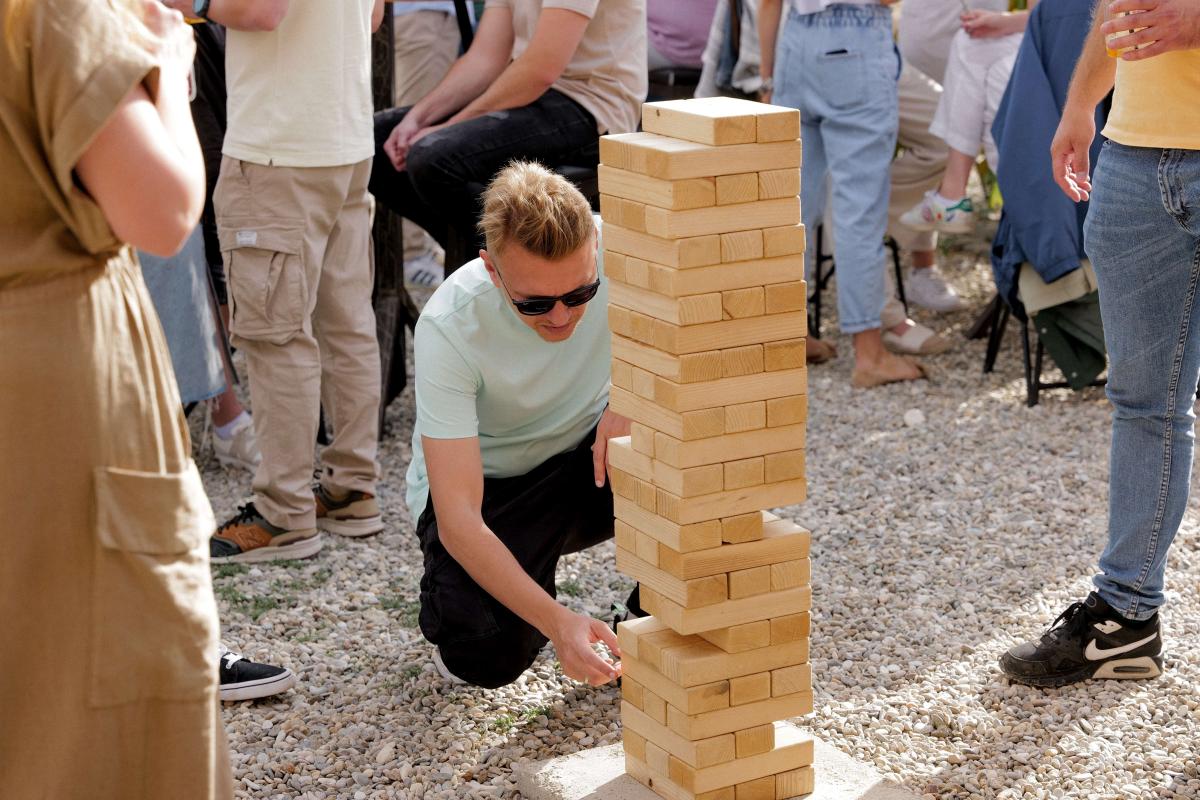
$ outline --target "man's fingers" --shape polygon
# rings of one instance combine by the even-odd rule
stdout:
[[[594,478],[596,487],[603,487],[606,476],[606,462],[607,446],[608,442],[607,438],[598,431],[596,439],[592,447],[593,455]]]
[[[1127,25],[1112,33],[1124,33],[1124,35],[1116,36],[1107,40],[1106,45],[1110,50],[1119,51],[1129,48],[1140,47],[1147,49],[1151,45],[1161,39],[1164,33],[1162,28],[1156,27],[1133,31]]]
[[[601,620],[595,620],[592,624],[593,633],[610,651],[616,658],[620,659],[621,653],[618,638],[608,625]]]
[[[1138,61],[1158,56],[1170,50],[1170,42],[1163,40],[1159,40],[1137,49],[1128,50],[1120,54],[1121,59],[1127,61]],[[1120,45],[1116,45],[1113,49],[1120,49]]]
[[[1160,4],[1160,0],[1114,0],[1108,7],[1108,13],[1110,17],[1114,16],[1121,13],[1134,12],[1148,12],[1158,8]]]

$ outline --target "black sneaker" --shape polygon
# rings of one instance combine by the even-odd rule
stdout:
[[[219,660],[220,700],[229,702],[262,698],[281,693],[293,687],[296,682],[295,676],[288,668],[258,663],[247,660],[240,654],[230,651],[222,645]]]
[[[1146,679],[1161,675],[1163,662],[1161,633],[1158,613],[1145,622],[1132,622],[1122,617],[1094,592],[1082,603],[1072,603],[1038,640],[1025,643],[1011,649],[1000,660],[1001,670],[1013,681],[1039,687],[1058,687],[1088,679]]]

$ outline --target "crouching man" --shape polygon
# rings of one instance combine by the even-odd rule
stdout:
[[[568,181],[538,165],[515,162],[498,174],[485,193],[481,224],[487,249],[448,278],[431,297],[417,324],[414,344],[417,412],[406,493],[424,555],[420,619],[421,630],[436,647],[433,660],[442,676],[493,689],[511,683],[530,666],[547,640],[552,641],[565,675],[599,685],[618,676],[619,668],[592,647],[601,641],[617,657],[617,640],[604,622],[569,610],[555,600],[555,568],[560,555],[588,548],[613,536],[613,500],[604,469],[608,437],[628,435],[630,422],[608,410],[610,350],[596,226],[587,201]]]

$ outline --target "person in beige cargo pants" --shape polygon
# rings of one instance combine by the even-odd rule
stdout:
[[[253,4],[257,16],[240,19],[236,12],[245,0],[213,0],[200,10],[215,22],[230,24],[227,41],[228,125],[214,204],[230,289],[232,342],[246,355],[256,435],[263,458],[253,481],[254,499],[218,528],[209,545],[212,562],[256,562],[312,556],[321,549],[321,530],[347,535],[367,535],[383,529],[376,497],[376,451],[381,372],[373,310],[367,182],[374,150],[370,73],[370,35],[382,20],[383,0],[350,0],[331,4],[266,0]],[[334,426],[334,439],[322,454],[323,469],[315,488],[311,478],[320,406]]]

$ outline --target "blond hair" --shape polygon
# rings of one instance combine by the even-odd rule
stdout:
[[[487,249],[495,253],[510,243],[515,243],[537,256],[553,261],[566,257],[588,243],[595,229],[591,207],[580,191],[566,179],[535,162],[513,161],[494,177],[483,196],[483,215],[477,227],[485,237]]]

